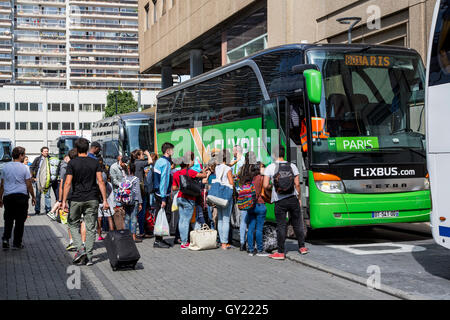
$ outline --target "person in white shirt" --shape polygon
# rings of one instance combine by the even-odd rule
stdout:
[[[4,215],[5,224],[4,233],[2,239],[3,245],[3,249],[9,249],[9,242],[14,226],[14,232],[13,249],[23,249],[22,241],[24,230],[24,224],[27,218],[28,212],[28,208],[29,194],[32,198],[32,205],[34,206],[36,202],[36,198],[34,192],[32,184],[32,177],[29,168],[23,164],[25,156],[25,148],[21,147],[15,147],[12,152],[13,161],[8,163],[3,167],[0,188],[0,208],[5,206]]]
[[[287,225],[286,219],[289,212],[293,228],[298,241],[299,251],[302,255],[308,253],[308,250],[305,246],[305,237],[303,229],[303,220],[301,212],[301,208],[299,199],[300,191],[299,173],[298,169],[295,165],[284,160],[286,151],[284,147],[280,144],[277,160],[266,168],[264,172],[263,188],[267,190],[271,188],[269,187],[271,179],[273,183],[271,203],[275,203],[275,214],[277,226],[277,234],[278,252],[268,256],[273,259],[281,260],[285,260],[285,245]]]

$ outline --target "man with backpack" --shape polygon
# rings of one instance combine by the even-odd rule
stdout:
[[[299,173],[298,169],[295,165],[284,160],[286,149],[280,144],[277,160],[266,168],[264,172],[264,177],[263,186],[266,190],[270,188],[270,180],[273,183],[271,203],[275,203],[275,214],[277,226],[277,236],[278,252],[269,255],[269,258],[280,260],[285,260],[285,244],[287,229],[287,213],[289,212],[291,219],[293,228],[298,241],[300,255],[307,254],[308,250],[305,246],[305,237],[303,229],[303,221],[299,199],[300,191]]]

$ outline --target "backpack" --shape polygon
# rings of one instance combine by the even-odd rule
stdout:
[[[153,167],[152,167],[147,174],[144,181],[144,192],[147,194],[153,193],[154,192],[153,177],[154,171]]]
[[[189,176],[189,169],[186,169],[186,174],[184,175],[180,175],[180,191],[185,195],[196,197],[200,196],[201,194],[201,186]]]
[[[124,178],[124,179],[119,186],[115,200],[123,205],[129,205],[133,204],[134,200],[134,196],[135,196],[132,191],[133,182],[137,179],[139,178],[135,177],[133,179],[129,180],[128,178]]]
[[[278,194],[292,194],[294,191],[294,185],[295,187],[294,178],[295,178],[290,163],[277,163],[276,166],[276,170],[273,178],[274,188]]]
[[[248,183],[243,185],[240,189],[238,193],[237,199],[237,203],[239,210],[248,210],[254,207],[256,203],[256,192],[253,183]]]

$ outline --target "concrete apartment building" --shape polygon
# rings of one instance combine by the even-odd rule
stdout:
[[[138,0],[0,0],[0,138],[10,138],[15,145],[24,146],[32,157],[39,154],[39,149],[60,135],[62,130],[71,130],[89,137],[92,123],[103,118],[108,90],[114,90],[119,87],[133,91],[135,97],[141,104],[142,109],[155,105],[157,91],[161,87],[160,76],[150,74],[140,75],[139,68],[138,39]]]
[[[435,0],[248,0],[139,0],[139,49],[142,73],[161,73],[163,89],[171,85],[171,73],[196,75],[236,60],[259,50],[283,44],[306,42],[311,43],[346,43],[348,25],[341,24],[335,20],[342,17],[361,17],[361,22],[354,27],[352,39],[354,43],[367,43],[405,46],[418,50],[425,62],[429,32]]]

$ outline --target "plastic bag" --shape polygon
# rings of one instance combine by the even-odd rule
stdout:
[[[68,212],[61,209],[60,208],[59,213],[60,219],[62,224],[67,224],[67,222]]]
[[[154,227],[154,235],[157,236],[169,236],[170,234],[168,221],[166,216],[165,209],[163,208],[162,207],[158,213],[156,221]]]
[[[178,192],[177,192],[174,197],[172,202],[171,211],[174,212],[179,210],[177,201],[178,199]]]

